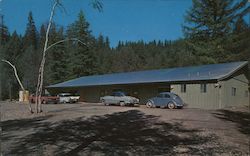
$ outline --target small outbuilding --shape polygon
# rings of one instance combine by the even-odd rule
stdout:
[[[91,102],[99,102],[99,97],[110,94],[114,91],[124,91],[131,95],[140,99],[141,104],[145,104],[148,99],[155,96],[161,92],[173,92],[179,95],[187,105],[188,107],[192,108],[215,109],[225,108],[225,107],[249,105],[249,94],[248,61],[243,61],[241,62],[236,62],[217,64],[213,64],[197,66],[183,67],[154,70],[141,71],[109,74],[102,75],[86,76],[49,86],[47,88],[51,93],[70,92],[78,92],[80,95],[80,101]]]

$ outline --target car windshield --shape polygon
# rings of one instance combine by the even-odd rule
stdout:
[[[111,95],[116,96],[126,96],[126,93],[122,92],[115,92]]]
[[[68,93],[63,93],[58,95],[61,97],[68,97],[73,95],[69,93]]]

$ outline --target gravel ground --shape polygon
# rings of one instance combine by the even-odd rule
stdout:
[[[102,106],[101,104],[82,103],[74,104],[53,104],[43,105],[43,113],[37,114],[29,114],[27,104],[12,102],[1,102],[1,126],[2,130],[1,141],[1,150],[3,155],[103,155],[201,155],[249,155],[250,119],[250,113],[246,111],[248,109],[233,109],[210,111],[212,110],[190,109],[182,109],[172,110],[156,108],[149,109],[144,106],[136,107]]]

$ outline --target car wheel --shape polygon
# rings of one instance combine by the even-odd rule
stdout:
[[[105,103],[105,100],[101,100],[101,103],[106,106],[109,106],[107,105],[109,104]]]
[[[47,103],[44,99],[42,102],[42,104],[46,104]]]
[[[123,106],[121,107],[125,106],[125,102],[121,101],[123,102],[120,102],[120,106]]]
[[[153,107],[153,103],[150,101],[149,100],[146,104],[147,109],[148,108],[152,108]]]
[[[174,109],[175,108],[175,104],[173,102],[169,102],[171,103],[168,103],[167,107],[170,109]]]

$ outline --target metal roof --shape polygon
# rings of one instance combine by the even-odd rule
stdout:
[[[183,67],[154,70],[141,71],[131,72],[119,73],[100,75],[86,76],[78,78],[64,82],[49,86],[46,88],[55,88],[74,87],[95,86],[104,85],[127,84],[151,83],[164,82],[173,82],[192,81],[215,80],[220,80],[226,78],[232,74],[236,71],[247,65],[248,63],[246,60],[241,62],[236,62],[217,64],[213,64],[197,66]]]

